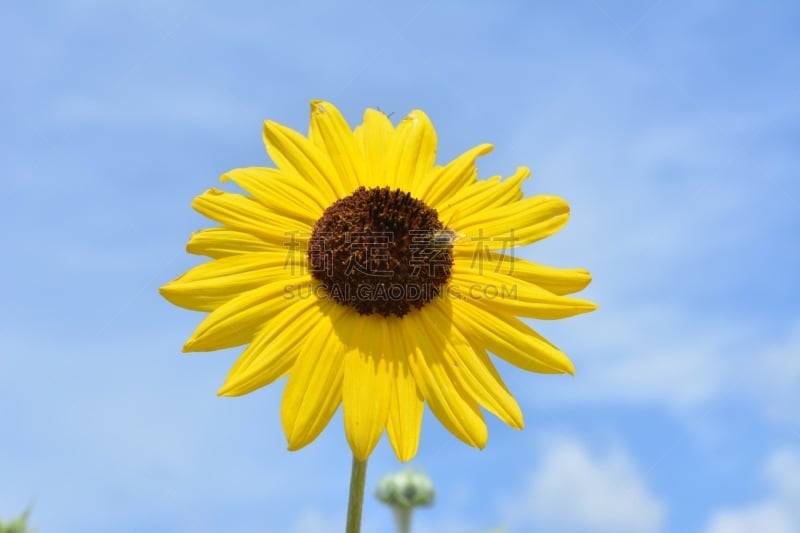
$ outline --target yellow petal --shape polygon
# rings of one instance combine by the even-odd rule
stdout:
[[[431,316],[423,312],[411,312],[400,321],[403,336],[415,344],[409,355],[409,364],[420,391],[437,419],[453,434],[467,444],[480,448],[484,447],[488,438],[488,432],[484,421],[476,402],[451,375],[452,369],[443,356],[445,337],[449,335],[451,324],[429,321]]]
[[[428,175],[427,180],[415,190],[415,195],[431,206],[437,208],[451,195],[466,185],[475,181],[477,174],[475,163],[477,158],[492,151],[494,147],[490,144],[481,144],[460,155],[445,166]]]
[[[267,252],[274,251],[276,247],[249,233],[222,227],[212,227],[195,232],[191,235],[186,247],[186,251],[193,254],[206,256],[217,259],[234,255],[255,252]]]
[[[355,129],[354,136],[361,149],[365,160],[366,169],[360,184],[368,188],[386,186],[385,173],[389,150],[394,138],[394,128],[390,120],[383,112],[373,109],[367,109],[364,114],[363,123]]]
[[[485,308],[498,310],[506,314],[516,315],[540,319],[556,319],[569,317],[595,310],[597,306],[591,301],[554,294],[538,286],[514,277],[487,270],[470,269],[465,261],[454,262],[450,283],[450,287],[462,298],[468,299]]]
[[[490,351],[501,358],[522,369],[539,373],[567,373],[574,374],[574,366],[565,354],[515,317],[486,310],[467,301],[454,298],[450,300],[453,307],[453,321],[456,328],[460,331],[474,344]]]
[[[306,222],[282,216],[270,210],[256,201],[243,195],[226,192],[214,189],[210,189],[201,195],[197,196],[191,206],[200,213],[235,230],[246,232],[256,236],[267,242],[281,246],[287,242],[287,236],[295,234],[310,235],[313,227]]]
[[[278,280],[289,280],[307,272],[302,262],[293,263],[289,261],[286,251],[274,250],[270,252],[261,252],[231,256],[202,264],[191,269],[181,276],[160,288],[160,294],[173,304],[190,309],[201,311],[211,311],[240,294]]]
[[[340,305],[335,305],[320,321],[315,324],[311,333],[307,338],[300,341],[302,345],[295,363],[292,367],[285,387],[281,408],[281,420],[288,443],[289,450],[297,450],[312,442],[326,426],[342,401],[342,387],[344,371],[344,358],[345,346],[334,333],[334,325],[348,309]]]
[[[531,173],[528,167],[521,166],[516,169],[515,173],[498,184],[495,191],[491,191],[481,203],[476,204],[476,208],[481,208],[498,207],[521,200],[524,195],[522,188],[522,183],[530,177]]]
[[[263,131],[264,141],[271,158],[281,170],[291,172],[302,177],[312,185],[319,188],[321,193],[329,204],[351,193],[341,181],[337,172],[326,153],[305,137],[291,129],[271,121],[265,121]]]
[[[345,360],[343,395],[344,422],[346,435],[355,457],[360,460],[366,460],[377,443],[387,423],[392,385],[392,378],[390,365],[391,359],[386,352],[391,347],[383,342],[389,338],[386,329],[386,319],[377,315],[357,316],[353,313],[344,322],[352,322],[355,328],[351,333]]]
[[[485,351],[472,346],[477,359],[475,372],[487,371],[491,378],[485,378],[487,383],[476,388],[476,394],[480,403],[509,426],[520,430],[524,428],[524,418],[520,407],[508,389]]]
[[[519,167],[516,173],[502,182],[498,175],[485,180],[481,180],[456,190],[437,206],[441,220],[450,220],[450,224],[458,225],[461,218],[466,215],[495,207],[500,207],[520,200],[523,195],[521,184],[530,175],[530,171],[525,167]]]
[[[317,188],[298,176],[284,173],[275,169],[259,167],[250,167],[231,170],[222,176],[221,181],[233,181],[254,197],[257,201],[271,210],[288,218],[300,220],[312,227],[328,205],[324,198],[319,192]]]
[[[394,382],[390,403],[387,431],[390,442],[399,460],[404,462],[414,458],[418,448],[424,408],[424,403],[408,363],[408,350],[402,334],[395,334],[390,336],[391,353],[394,357],[392,374]]]
[[[435,163],[437,144],[436,133],[429,119],[425,113],[419,110],[414,110],[401,120],[398,126],[387,157],[385,176],[386,184],[392,188],[399,188],[410,193],[416,197],[418,184],[422,184]]]
[[[556,295],[565,295],[577,292],[585,288],[592,280],[591,274],[587,270],[579,268],[556,268],[535,263],[516,257],[511,253],[495,253],[480,249],[468,250],[455,248],[454,260],[470,270],[478,273],[488,271],[504,274],[536,285]]]
[[[458,224],[458,220],[466,214],[470,214],[474,212],[474,206],[478,204],[485,197],[487,192],[498,187],[500,183],[500,176],[492,176],[484,180],[480,180],[468,186],[456,191],[451,192],[451,196],[436,205],[436,208],[440,218],[449,227]],[[469,190],[469,194],[465,193]]]
[[[477,352],[458,328],[454,327],[450,330],[443,353],[446,363],[455,377],[471,397],[490,412],[512,427],[520,430],[523,426],[523,414],[518,404],[505,386],[496,370],[482,348]],[[449,300],[437,300],[428,305],[426,312],[432,315],[432,321],[440,323],[452,322],[452,304]]]
[[[286,373],[295,362],[298,354],[305,345],[309,334],[319,322],[321,322],[335,304],[329,300],[298,296],[265,323],[254,340],[235,362],[218,394],[226,396],[237,396],[249,393],[274,381]]]
[[[309,141],[323,151],[325,150],[325,145],[320,133],[318,124],[312,118],[309,122],[308,136],[307,137]],[[313,100],[312,103],[313,106]]]
[[[185,352],[209,351],[233,347],[250,342],[258,331],[271,319],[302,294],[309,301],[308,292],[312,282],[310,276],[305,275],[291,281],[283,280],[272,282],[235,297],[214,310],[201,322],[183,348]]]
[[[356,190],[360,184],[364,181],[365,165],[364,159],[351,129],[342,115],[333,104],[320,100],[312,100],[311,105],[311,121],[313,129],[320,140],[332,163],[338,172],[339,178],[345,189],[351,192]]]
[[[569,214],[569,205],[560,198],[540,195],[502,206],[485,210],[460,217],[457,224],[453,223],[453,229],[466,237],[456,242],[457,246],[473,249],[477,246],[481,249],[502,249],[525,245],[547,237],[560,229],[567,222]]]

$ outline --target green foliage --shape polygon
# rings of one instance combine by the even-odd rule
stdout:
[[[28,518],[32,509],[28,508],[18,517],[9,522],[4,522],[0,518],[0,533],[36,533],[28,525]]]

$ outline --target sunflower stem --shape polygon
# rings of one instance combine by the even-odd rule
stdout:
[[[367,465],[367,460],[361,461],[354,456],[352,462],[347,516],[346,533],[360,533],[362,512],[364,496]]]

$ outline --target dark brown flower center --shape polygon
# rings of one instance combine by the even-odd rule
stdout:
[[[329,207],[315,225],[309,246],[309,266],[314,277],[322,282],[329,296],[340,303],[353,306],[361,314],[374,314],[404,316],[413,308],[420,308],[438,296],[442,288],[450,277],[453,263],[452,246],[452,231],[445,228],[439,220],[437,211],[399,189],[393,190],[387,187],[368,189],[361,187],[351,195],[337,201]]]

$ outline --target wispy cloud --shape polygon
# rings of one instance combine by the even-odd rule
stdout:
[[[749,533],[753,532],[790,533],[800,530],[800,452],[792,448],[783,448],[773,451],[764,464],[762,474],[768,486],[768,493],[762,500],[749,504],[718,509],[712,515],[704,533]]]
[[[503,504],[505,517],[521,531],[534,527],[538,530],[565,532],[651,533],[663,531],[666,515],[666,505],[649,487],[628,451],[619,446],[599,453],[591,451],[579,440],[572,437],[557,436],[547,441],[535,454],[540,458],[529,474],[525,486]]]

